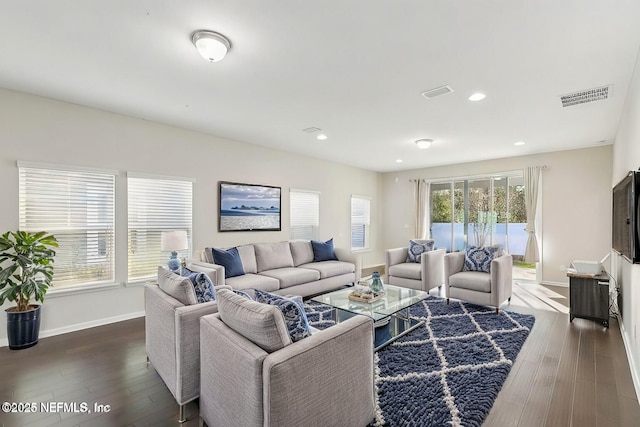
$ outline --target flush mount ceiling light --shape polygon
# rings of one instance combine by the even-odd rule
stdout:
[[[415,143],[420,149],[428,149],[432,144],[433,143],[433,139],[418,139],[420,140],[416,140]]]
[[[523,141],[518,141],[513,144],[516,146],[520,146],[525,145],[525,142]]]
[[[231,46],[229,40],[221,34],[207,30],[196,30],[192,35],[192,42],[202,57],[211,62],[218,62],[224,58]]]
[[[483,100],[486,96],[485,94],[481,93],[473,93],[468,99],[471,101],[478,101]]]
[[[319,140],[325,140],[327,139],[327,135],[323,134],[319,134],[315,137]]]

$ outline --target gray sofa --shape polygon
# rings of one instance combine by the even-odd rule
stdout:
[[[314,252],[310,241],[299,240],[274,243],[265,243],[241,245],[236,247],[241,261],[244,274],[238,276],[225,278],[225,269],[222,265],[216,264],[212,248],[206,248],[203,254],[203,261],[210,263],[209,267],[218,271],[216,285],[227,285],[239,290],[248,289],[257,289],[283,295],[299,295],[303,297],[327,292],[358,281],[361,275],[361,262],[356,255],[351,254],[349,250],[335,249],[335,254],[338,260],[333,260],[314,262]]]
[[[202,317],[200,321],[201,382],[200,415],[209,427],[241,426],[246,427],[271,426],[366,426],[374,417],[373,323],[367,316],[356,316],[295,342],[291,341],[282,313],[277,307],[248,300],[229,291],[219,292],[219,313]]]

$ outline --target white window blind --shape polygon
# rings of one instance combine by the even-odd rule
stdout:
[[[291,189],[290,192],[290,237],[292,240],[297,239],[313,240],[318,240],[319,222],[319,211],[320,193],[311,191]]]
[[[365,249],[369,248],[370,208],[370,199],[357,196],[352,196],[351,201],[351,249]]]
[[[129,175],[128,180],[128,282],[139,281],[157,276],[157,266],[166,265],[170,254],[161,250],[161,232],[166,231],[182,230],[187,231],[189,249],[178,252],[178,259],[188,258],[191,253],[192,229],[192,192],[193,182],[186,180],[140,177]]]
[[[114,235],[115,223],[115,172],[104,173],[63,168],[59,170],[52,167],[34,167],[18,164],[19,174],[19,228],[24,231],[45,231],[54,235],[59,243],[54,260],[54,286],[68,286],[82,284],[109,282],[114,281],[115,257]]]

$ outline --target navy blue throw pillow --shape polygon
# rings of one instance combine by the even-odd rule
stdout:
[[[242,263],[237,248],[234,247],[227,250],[221,249],[213,248],[213,255],[214,263],[225,267],[225,278],[240,276],[245,274]]]
[[[313,240],[311,240],[312,247],[314,255],[314,262],[317,262],[333,260],[338,260],[335,254],[333,244],[333,238],[325,242],[321,242]]]

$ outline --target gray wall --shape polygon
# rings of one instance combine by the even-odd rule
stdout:
[[[226,247],[245,243],[282,241],[289,239],[289,188],[321,191],[320,239],[334,238],[336,247],[350,247],[350,195],[355,194],[372,198],[372,250],[362,254],[363,265],[369,265],[383,257],[377,232],[380,228],[377,205],[380,199],[380,177],[377,173],[204,134],[21,93],[0,89],[0,199],[3,203],[0,218],[0,232],[18,229],[18,178],[16,161],[23,161],[102,168],[120,171],[117,181],[117,214],[120,221],[116,239],[117,255],[116,287],[90,292],[68,294],[53,287],[43,307],[42,336],[73,330],[142,315],[143,311],[142,286],[126,286],[127,241],[126,226],[126,172],[133,172],[194,178],[193,246],[197,251],[207,246]],[[219,180],[282,186],[282,232],[217,233],[217,193]],[[0,346],[6,345],[6,329],[0,327]]]
[[[382,187],[384,202],[381,207],[384,225],[382,237],[386,247],[396,247],[405,245],[408,239],[414,237],[413,184],[408,180],[416,178],[431,180],[447,178],[494,174],[520,170],[527,166],[547,166],[543,172],[541,204],[541,228],[536,231],[541,235],[542,273],[542,282],[569,284],[565,273],[560,266],[567,266],[574,259],[599,260],[611,250],[611,190],[610,181],[612,158],[612,145],[584,149],[564,151],[423,169],[398,173],[383,174]],[[409,209],[397,209],[396,206],[409,206]]]
[[[612,255],[617,283],[622,289],[622,305],[623,315],[622,330],[626,348],[629,356],[637,394],[640,396],[640,334],[640,274],[640,264],[633,265],[614,252]],[[626,95],[626,104],[614,145],[614,151],[613,172],[611,185],[613,186],[625,176],[629,170],[638,170],[640,166],[640,63],[637,62],[629,91]]]

